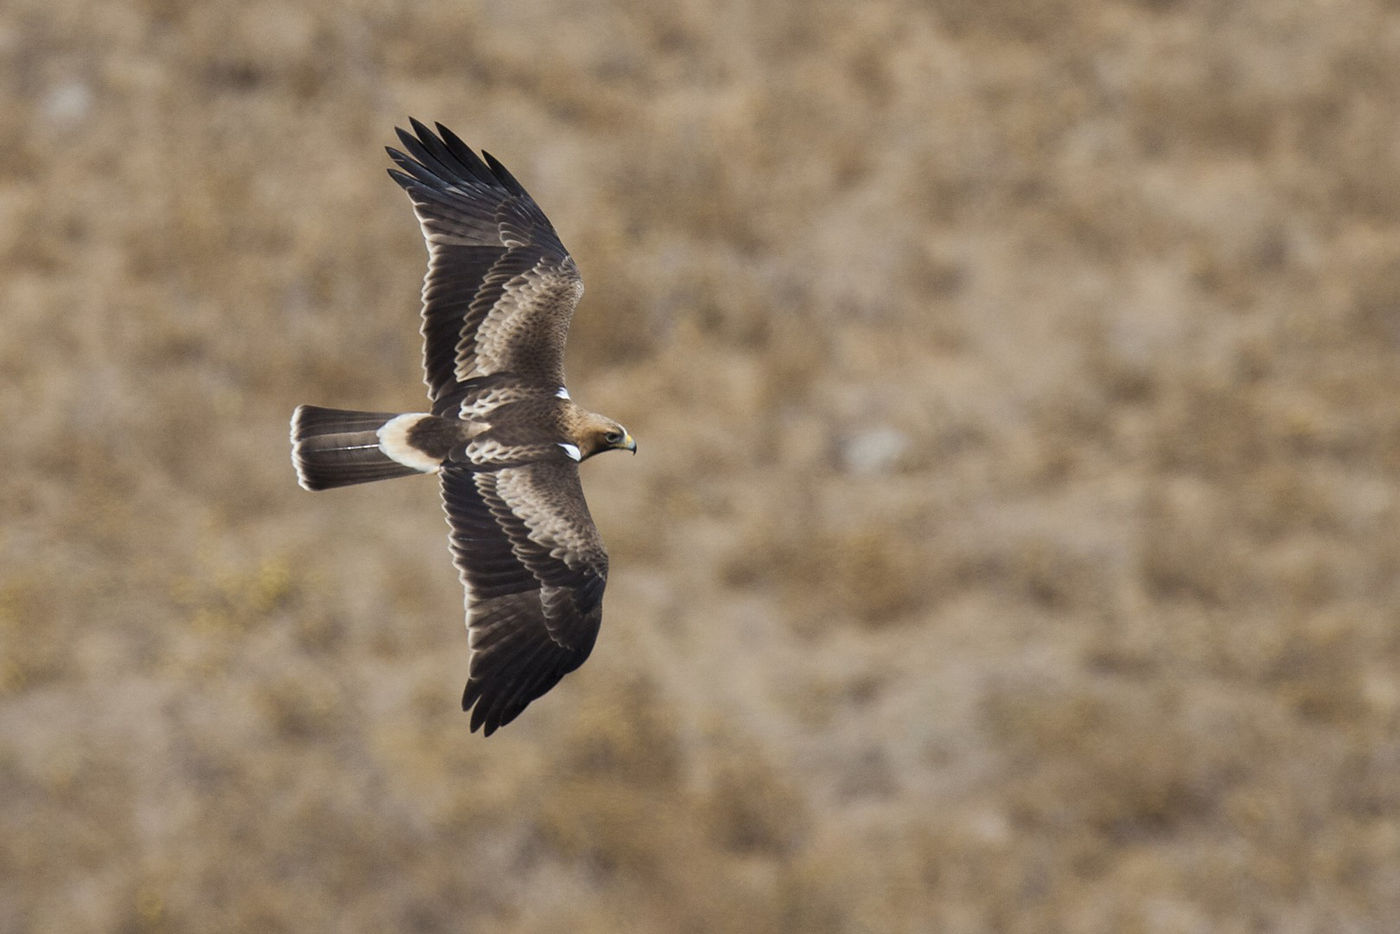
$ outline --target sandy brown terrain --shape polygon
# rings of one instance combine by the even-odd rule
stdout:
[[[627,3],[347,0],[336,3],[6,0],[0,22],[0,931],[1005,932],[1389,932],[1400,915],[1400,8],[1394,0],[1116,0]],[[442,121],[507,163],[549,213],[589,284],[569,349],[573,397],[626,423],[641,451],[584,464],[584,484],[613,559],[603,632],[591,661],[491,740],[470,734],[457,704],[467,662],[460,593],[432,480],[414,479],[314,495],[295,487],[286,419],[297,402],[392,410],[422,408],[416,314],[424,247],[381,148],[409,115]]]

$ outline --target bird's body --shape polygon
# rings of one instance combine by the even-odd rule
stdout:
[[[637,448],[620,424],[576,405],[564,385],[563,355],[568,326],[583,287],[575,265],[538,206],[503,166],[483,152],[484,161],[439,123],[437,134],[413,120],[414,135],[398,131],[409,154],[388,150],[400,170],[389,173],[410,194],[429,249],[429,262],[422,293],[425,379],[432,405],[429,413],[364,412],[300,405],[292,418],[293,461],[302,487],[323,489],[418,473],[438,474],[450,530],[449,545],[465,589],[470,655],[463,709],[472,711],[471,729],[491,734],[587,659],[598,633],[608,559],[583,497],[577,464],[604,450]]]

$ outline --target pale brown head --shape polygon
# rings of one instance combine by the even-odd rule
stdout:
[[[578,448],[580,461],[608,450],[628,450],[635,454],[637,447],[636,442],[623,426],[610,418],[580,409],[578,418],[573,427],[572,435],[574,445]]]

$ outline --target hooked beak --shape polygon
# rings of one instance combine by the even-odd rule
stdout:
[[[637,450],[637,444],[630,434],[624,431],[624,437],[622,443],[620,444],[620,448],[628,450],[635,455]]]

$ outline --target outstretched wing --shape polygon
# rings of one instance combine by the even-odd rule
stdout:
[[[443,469],[441,483],[453,557],[465,587],[470,652],[468,680],[463,697],[463,710],[471,710],[470,730],[484,727],[485,736],[512,720],[532,701],[550,690],[563,676],[581,665],[591,652],[600,626],[602,597],[607,575],[607,556],[584,499],[576,463],[551,461],[476,473],[460,466]]]
[[[471,379],[504,372],[554,388],[563,386],[563,357],[569,322],[584,288],[576,267],[544,213],[511,174],[487,152],[480,158],[453,133],[437,123],[437,135],[415,119],[410,122],[416,136],[398,128],[397,133],[408,154],[389,147],[388,153],[402,171],[390,169],[389,174],[410,194],[430,255],[422,293],[425,379],[436,415],[454,414],[465,392],[462,384]]]

